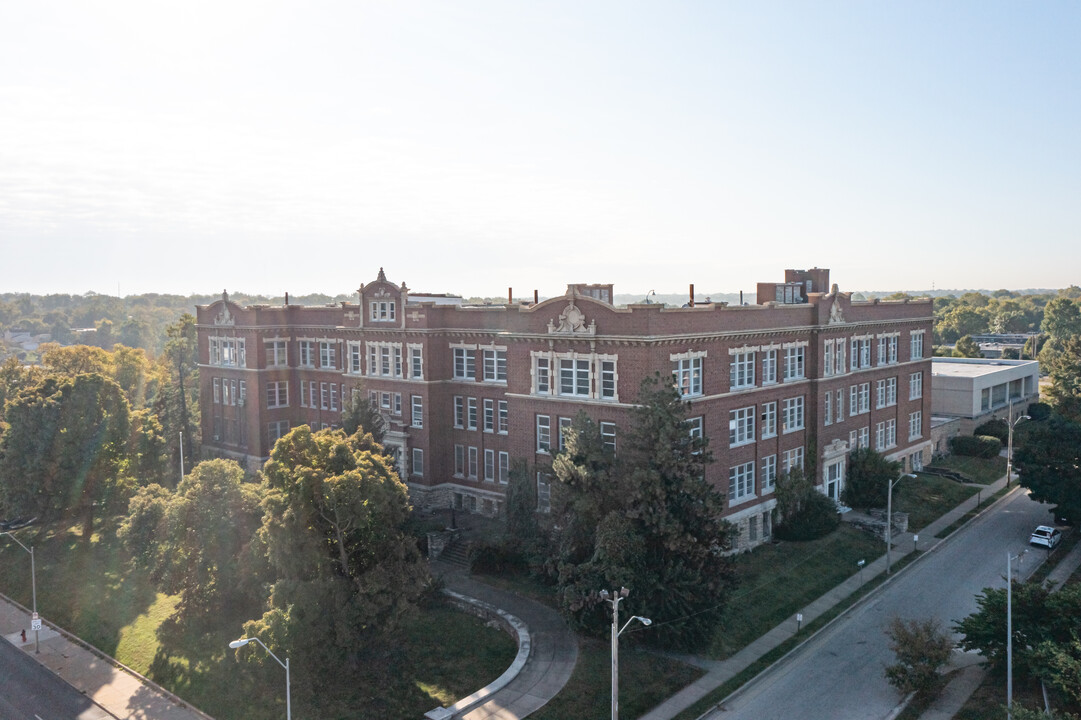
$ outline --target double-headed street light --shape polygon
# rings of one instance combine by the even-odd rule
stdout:
[[[1021,422],[1025,420],[1032,419],[1027,415],[1022,415],[1014,419],[1012,413],[1012,402],[1009,408],[1008,433],[1007,462],[1006,487],[1008,488],[1012,479],[1012,459],[1013,437],[1014,428]]]
[[[30,554],[32,578],[32,602],[33,622],[35,638],[35,652],[40,654],[39,631],[39,618],[37,613],[36,600],[36,575],[34,549],[32,545],[28,548],[11,533],[11,532],[3,531],[0,535],[7,535],[23,549]]]
[[[895,480],[889,480],[887,504],[886,531],[886,544],[887,548],[886,559],[886,572],[888,576],[891,571],[892,533],[892,491],[895,485],[905,478],[916,478],[915,474],[903,474]]]
[[[611,720],[618,720],[618,638],[622,633],[633,621],[637,620],[647,627],[653,623],[649,618],[639,616],[633,616],[620,628],[618,622],[618,603],[629,595],[629,590],[624,587],[617,591],[600,590],[599,597],[612,606],[611,645],[611,669],[612,673],[611,694]]]
[[[229,648],[236,649],[242,647],[253,641],[257,642],[276,661],[285,669],[286,677],[286,690],[287,720],[291,720],[290,680],[290,669],[288,656],[283,663],[258,637],[252,637],[250,638],[243,638],[229,642]]]

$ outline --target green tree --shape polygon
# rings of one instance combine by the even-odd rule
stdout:
[[[1061,351],[1055,354],[1045,366],[1051,383],[1046,391],[1047,398],[1060,415],[1075,422],[1081,422],[1081,334],[1069,338],[1061,343]]]
[[[946,343],[964,336],[986,332],[988,328],[988,317],[986,313],[964,304],[959,304],[952,307],[943,317],[940,325],[942,338]]]
[[[278,440],[264,469],[263,527],[260,531],[277,581],[273,584],[267,610],[261,619],[246,623],[245,632],[259,635],[269,646],[288,647],[297,664],[315,675],[356,669],[365,653],[410,611],[429,584],[428,570],[414,539],[402,532],[410,510],[407,491],[385,454],[369,433],[346,436],[342,430],[314,433],[304,424]]]
[[[605,448],[595,424],[580,415],[565,438],[565,450],[554,459],[553,525],[561,528],[554,544],[559,548],[558,583],[563,610],[576,625],[603,633],[605,619],[597,591],[625,586],[631,589],[633,612],[651,617],[658,624],[645,634],[651,642],[689,649],[708,641],[733,580],[730,562],[724,553],[731,545],[731,528],[721,517],[725,498],[704,477],[705,466],[712,460],[705,438],[691,432],[686,406],[670,382],[657,376],[644,380],[633,416],[633,426],[618,458]]]
[[[978,343],[969,336],[965,335],[956,341],[953,353],[953,357],[970,358],[978,358],[982,356]]]
[[[1055,514],[1077,521],[1081,521],[1081,424],[1069,420],[1056,413],[1047,420],[1022,424],[1023,432],[1015,435],[1014,463],[1019,472],[1021,484],[1031,490],[1031,498],[1037,501],[1055,504]]]
[[[352,389],[344,404],[342,412],[342,426],[348,436],[355,434],[359,429],[371,434],[375,443],[382,444],[387,427],[387,421],[376,406],[372,403],[362,385],[358,382]]]
[[[196,434],[197,430],[190,419],[198,413],[197,343],[196,339],[195,318],[188,313],[184,313],[179,320],[166,328],[167,340],[163,357],[168,369],[163,390],[156,411],[162,423],[167,443],[173,452],[174,459],[178,464],[181,453],[187,458],[195,458],[194,449],[198,446]],[[184,447],[180,447],[180,433],[183,433]]]
[[[882,508],[886,506],[889,483],[899,477],[903,466],[899,462],[891,461],[881,454],[869,448],[861,448],[854,451],[849,455],[843,497],[844,502],[851,507],[868,508]]]
[[[895,654],[896,662],[886,667],[885,674],[889,682],[902,693],[915,692],[926,697],[941,687],[943,682],[939,669],[948,662],[953,650],[953,640],[936,619],[910,620],[894,617],[890,621],[886,631],[891,651]]]
[[[1081,334],[1081,309],[1074,300],[1064,297],[1059,297],[1050,301],[1045,308],[1041,330],[1056,340],[1064,341]]]
[[[817,491],[811,479],[807,477],[802,468],[795,467],[776,478],[775,489],[775,496],[777,500],[777,526],[773,534],[779,539],[794,541],[805,541],[822,537],[835,530],[840,521],[836,505],[833,501],[822,493]]]

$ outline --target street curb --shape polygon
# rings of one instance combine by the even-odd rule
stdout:
[[[694,720],[702,720],[711,713],[721,708],[726,703],[736,698],[754,684],[759,677],[776,668],[783,666],[794,654],[842,619],[875,597],[886,587],[910,568],[957,536],[959,532],[981,518],[991,509],[1004,502],[1022,489],[1021,485],[1016,485],[999,498],[982,509],[944,538],[937,538],[934,544],[900,569],[893,573],[882,582],[833,618],[778,659],[764,668],[748,681],[697,716]]]

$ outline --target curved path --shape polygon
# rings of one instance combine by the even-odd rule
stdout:
[[[432,563],[432,575],[441,576],[448,590],[489,604],[521,620],[528,630],[530,646],[529,656],[517,676],[478,705],[466,709],[452,717],[464,720],[521,720],[546,704],[561,690],[570,678],[577,660],[578,647],[576,637],[556,610],[529,599],[485,584],[471,577],[466,570],[436,561]]]

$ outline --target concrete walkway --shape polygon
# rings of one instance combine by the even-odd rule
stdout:
[[[701,678],[681,690],[644,715],[640,720],[670,720],[742,671],[763,656],[795,635],[797,630],[797,617],[793,615],[726,660],[706,663],[696,662],[688,658],[683,659],[709,669]],[[999,490],[1005,486],[1005,475],[998,480],[984,487],[981,491],[918,532],[919,540],[917,544],[914,534],[909,532],[895,534],[893,538],[894,549],[890,557],[893,565],[914,550],[929,551],[943,541],[934,536],[951,525]],[[886,555],[873,561],[869,561],[861,573],[855,574],[801,610],[804,625],[810,623],[857,591],[863,583],[883,574],[886,568]]]
[[[34,633],[30,630],[31,620],[29,610],[0,594],[0,635],[51,670],[99,706],[112,717],[124,720],[213,720],[133,671],[127,671],[117,662],[52,625],[44,624],[39,634],[40,653],[35,652]],[[21,632],[25,628],[28,642],[21,642]]]
[[[479,704],[470,706],[450,716],[464,720],[520,720],[543,706],[563,688],[574,670],[578,653],[577,639],[557,611],[527,598],[489,586],[471,577],[466,570],[436,561],[432,563],[432,575],[441,576],[447,589],[498,608],[521,621],[528,635],[528,655],[515,676],[506,684],[485,697]]]

